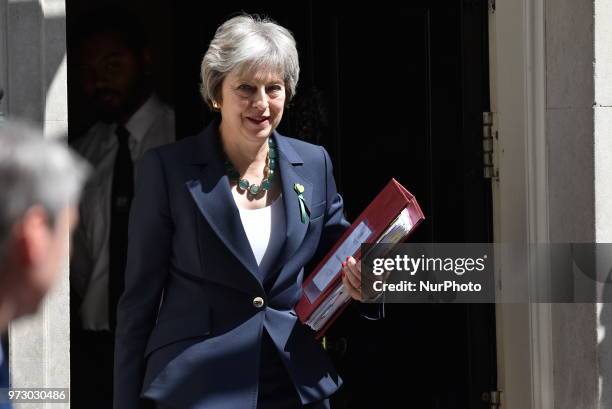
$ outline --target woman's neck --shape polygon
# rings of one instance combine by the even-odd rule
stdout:
[[[223,148],[227,156],[234,166],[241,174],[248,173],[259,175],[263,174],[263,168],[265,165],[269,148],[266,140],[258,141],[250,141],[232,136],[231,130],[225,129],[222,121],[219,127]]]

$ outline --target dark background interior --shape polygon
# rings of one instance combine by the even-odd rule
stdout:
[[[347,217],[352,221],[392,176],[416,196],[427,218],[410,241],[421,242],[492,242],[491,197],[490,185],[482,176],[481,115],[489,109],[487,15],[487,0],[413,1],[406,5],[384,0],[365,6],[338,7],[330,2],[311,1],[291,2],[269,1],[259,8],[245,1],[201,2],[174,2],[157,0],[120,3],[141,16],[154,46],[156,84],[159,95],[175,107],[178,138],[195,133],[212,119],[198,93],[200,61],[215,30],[224,20],[242,11],[269,16],[295,33],[300,55],[301,75],[297,94],[279,129],[282,133],[326,146],[332,158],[338,187],[345,201]],[[496,363],[494,305],[395,304],[386,306],[387,318],[380,322],[365,321],[349,309],[328,334],[329,350],[346,383],[333,400],[333,408],[488,408],[480,399],[483,392],[496,389]],[[71,70],[69,55],[69,123],[71,138],[83,132],[95,119],[83,101]],[[67,0],[68,23],[93,8],[106,2]]]

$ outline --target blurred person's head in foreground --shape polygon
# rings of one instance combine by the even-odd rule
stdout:
[[[80,18],[71,35],[73,42],[72,48],[77,65],[77,74],[85,97],[92,103],[98,117],[103,121],[124,123],[151,96],[151,52],[143,26],[132,16],[123,10],[105,8]]]
[[[21,124],[0,122],[0,330],[4,330],[12,319],[35,312],[46,293],[59,275],[69,251],[69,235],[78,220],[77,207],[82,187],[90,171],[85,162],[61,143],[43,139],[40,132]]]

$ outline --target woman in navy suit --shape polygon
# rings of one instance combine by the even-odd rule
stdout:
[[[290,31],[268,20],[244,15],[230,19],[219,27],[202,61],[202,95],[209,106],[220,113],[221,119],[212,123],[202,133],[147,152],[138,165],[134,202],[131,209],[125,291],[119,303],[116,339],[114,409],[135,409],[152,400],[158,408],[257,409],[329,408],[328,399],[343,383],[312,331],[300,323],[293,309],[301,295],[305,264],[322,257],[350,224],[344,219],[342,199],[336,190],[330,159],[324,148],[284,136],[275,131],[296,88],[299,74],[298,54]],[[343,284],[354,299],[361,300],[359,267],[351,257],[344,265]],[[368,317],[378,319],[383,309],[375,308]]]

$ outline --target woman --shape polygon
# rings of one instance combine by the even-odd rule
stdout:
[[[159,408],[251,409],[284,408],[329,408],[328,398],[342,383],[314,334],[299,322],[292,308],[300,298],[305,264],[322,257],[347,227],[341,197],[337,194],[329,156],[323,148],[280,135],[276,131],[286,105],[295,92],[299,74],[298,56],[291,32],[272,22],[245,15],[233,18],[219,27],[202,62],[202,92],[205,102],[221,116],[199,135],[148,152],[139,164],[135,197],[131,212],[129,246],[125,288],[118,310],[115,369],[115,409],[139,408],[143,397],[154,401]],[[361,300],[359,267],[352,258],[345,263],[343,282],[354,299]]]

